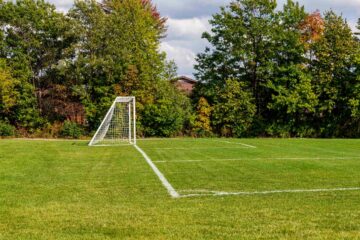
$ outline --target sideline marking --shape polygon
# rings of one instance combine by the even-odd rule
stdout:
[[[193,193],[187,194],[179,196],[182,198],[196,197],[211,196],[226,196],[257,195],[267,195],[271,194],[288,193],[305,193],[322,192],[326,192],[347,191],[359,191],[360,187],[354,187],[350,188],[343,188],[321,189],[305,189],[283,190],[262,191],[246,192],[229,192],[219,191],[197,190],[184,190],[180,192],[195,192]]]
[[[142,155],[152,169],[158,177],[162,183],[163,185],[167,190],[171,197],[175,198],[179,198],[180,196],[180,195],[173,187],[165,177],[156,166],[148,156],[141,148],[136,145],[133,146],[142,154]]]
[[[266,158],[253,158],[233,159],[216,159],[196,160],[197,159],[190,160],[178,160],[168,161],[164,160],[152,161],[155,163],[178,163],[185,162],[183,163],[190,162],[220,162],[225,161],[223,162],[230,161],[240,161],[259,160],[343,160],[360,159],[360,157],[331,157],[327,158],[311,157],[301,157],[297,158],[291,157],[273,158],[270,157]]]

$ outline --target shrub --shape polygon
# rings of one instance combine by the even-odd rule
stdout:
[[[5,122],[0,122],[0,136],[3,137],[14,136],[15,134],[15,127]]]
[[[65,121],[63,126],[60,132],[60,134],[62,137],[78,139],[79,138],[83,135],[83,128],[79,124],[69,121]]]
[[[165,100],[161,100],[156,104],[150,104],[146,106],[143,115],[143,120],[144,132],[146,136],[152,136],[169,137],[175,135],[181,131],[184,123],[184,116],[183,112],[181,108],[174,107],[174,103],[170,101]]]
[[[146,136],[152,136],[167,137],[180,135],[189,124],[192,112],[190,101],[188,97],[179,91],[172,85],[168,81],[163,81],[157,87],[156,98],[154,102],[149,104],[145,105],[143,110],[139,114],[141,117],[140,122],[142,133]]]
[[[287,138],[291,137],[290,130],[290,129],[289,125],[284,125],[278,124],[274,123],[276,124],[270,124],[266,129],[266,134],[271,137],[274,137]]]
[[[256,107],[254,103],[254,100],[250,92],[245,88],[245,84],[241,83],[234,79],[228,79],[224,87],[218,91],[216,102],[213,107],[212,116],[212,123],[215,127],[217,133],[224,137],[241,137],[246,136],[253,123],[254,118],[256,111]]]
[[[64,123],[62,122],[57,121],[53,123],[48,123],[44,124],[43,128],[39,129],[38,129],[30,136],[37,138],[56,138],[60,136],[61,136],[61,132],[63,128]]]

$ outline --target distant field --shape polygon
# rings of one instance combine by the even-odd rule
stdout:
[[[132,146],[108,147],[88,147],[86,141],[54,141],[0,140],[0,239],[360,239],[360,140],[262,139],[161,139],[139,140],[138,145],[180,197],[174,199],[141,154]]]

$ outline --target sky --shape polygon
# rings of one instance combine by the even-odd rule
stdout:
[[[210,30],[210,26],[208,22],[213,14],[217,13],[221,6],[227,5],[232,0],[152,0],[162,15],[168,18],[167,24],[168,28],[167,37],[161,42],[161,50],[165,51],[169,60],[174,60],[178,67],[178,74],[192,77],[194,72],[193,66],[196,63],[195,58],[197,54],[203,52],[208,43],[201,38],[202,33]],[[298,0],[299,3],[304,5],[308,12],[312,12],[318,10],[322,12],[331,9],[337,13],[343,15],[347,20],[352,28],[355,29],[357,19],[360,18],[360,0]],[[74,0],[49,0],[54,3],[58,9],[65,11],[72,6]],[[278,0],[278,5],[281,6],[287,1],[285,0]]]

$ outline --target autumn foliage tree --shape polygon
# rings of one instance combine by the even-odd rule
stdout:
[[[301,30],[301,40],[305,45],[306,48],[309,49],[310,45],[315,42],[321,39],[325,29],[325,24],[320,12],[316,10],[316,12],[309,14],[301,21],[299,25],[299,29]]]
[[[16,79],[12,76],[11,69],[7,66],[5,61],[3,59],[0,63],[0,112],[3,117],[3,118],[9,115],[14,106],[16,106],[18,100],[20,96],[20,92],[16,89],[20,86],[20,81]]]
[[[211,135],[212,131],[211,122],[211,117],[212,109],[206,98],[202,97],[201,97],[198,102],[196,106],[196,115],[192,131],[198,136],[207,136]]]

